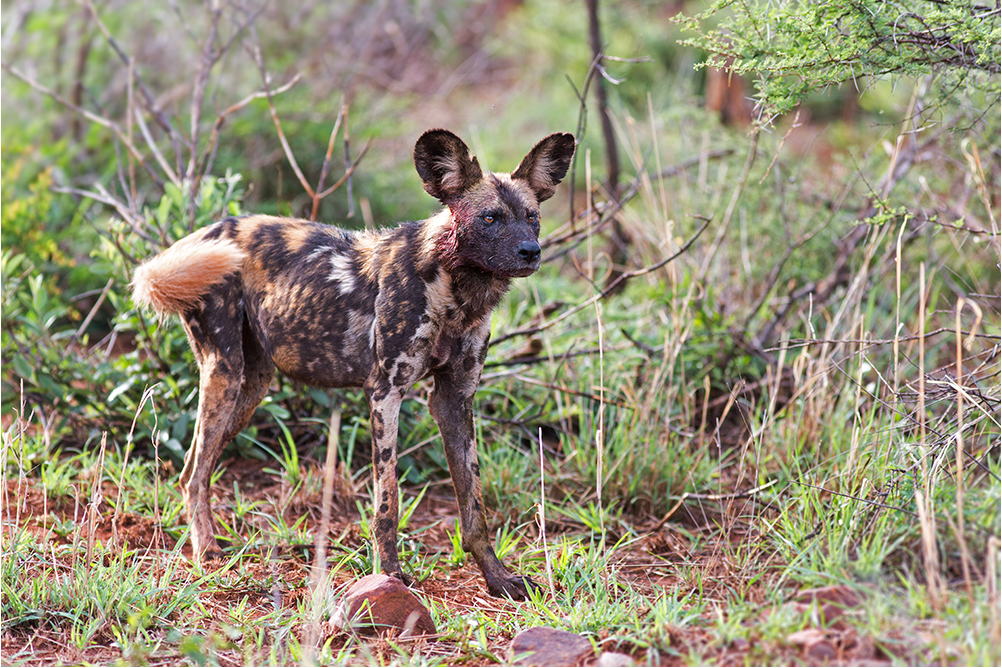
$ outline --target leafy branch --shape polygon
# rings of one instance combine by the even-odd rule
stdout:
[[[774,3],[718,0],[704,13],[675,20],[696,35],[683,43],[709,53],[702,66],[722,67],[738,74],[757,76],[757,102],[766,123],[796,107],[808,94],[860,78],[872,81],[888,76],[943,75],[948,87],[986,74],[998,86],[1000,32],[1000,4],[990,7],[966,0],[920,0],[908,3],[873,0],[829,0]]]

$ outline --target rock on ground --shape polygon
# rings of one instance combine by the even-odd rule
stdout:
[[[591,642],[580,635],[548,627],[534,627],[518,633],[511,642],[510,657],[514,664],[520,666],[582,666],[594,659],[594,652]]]
[[[379,635],[395,631],[402,637],[436,634],[436,628],[428,610],[401,580],[382,574],[364,576],[347,591],[331,618],[331,623],[334,627],[345,631],[352,629],[365,635]]]

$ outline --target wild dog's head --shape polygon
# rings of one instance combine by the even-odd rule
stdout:
[[[430,130],[422,135],[415,146],[414,161],[426,191],[447,206],[451,213],[451,224],[436,243],[438,258],[447,272],[462,268],[471,268],[505,278],[527,276],[539,268],[541,251],[538,241],[539,229],[539,204],[553,196],[557,185],[566,174],[575,149],[574,136],[567,133],[550,134],[535,146],[512,173],[483,173],[476,158],[460,138],[447,130]]]

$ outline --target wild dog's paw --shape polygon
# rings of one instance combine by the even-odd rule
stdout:
[[[529,598],[531,590],[540,590],[540,586],[527,576],[508,576],[498,581],[492,582],[488,582],[488,591],[492,596],[500,598],[508,598],[518,601],[525,600]]]
[[[210,567],[210,569],[214,569],[223,565],[225,556],[222,550],[217,544],[204,548],[199,555],[198,560],[202,566]]]
[[[216,561],[224,559],[224,553],[216,539],[212,538],[211,540],[194,540],[192,548],[193,554],[198,555],[197,558],[202,564],[209,564]]]
[[[405,585],[409,587],[414,584],[413,578],[403,572],[399,570],[389,572],[384,573],[389,576],[397,579],[402,581]]]

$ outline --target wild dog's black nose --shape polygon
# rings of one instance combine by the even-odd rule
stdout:
[[[525,262],[530,263],[537,261],[539,258],[541,253],[541,249],[537,241],[524,241],[518,245],[517,252],[518,250],[519,255]]]

